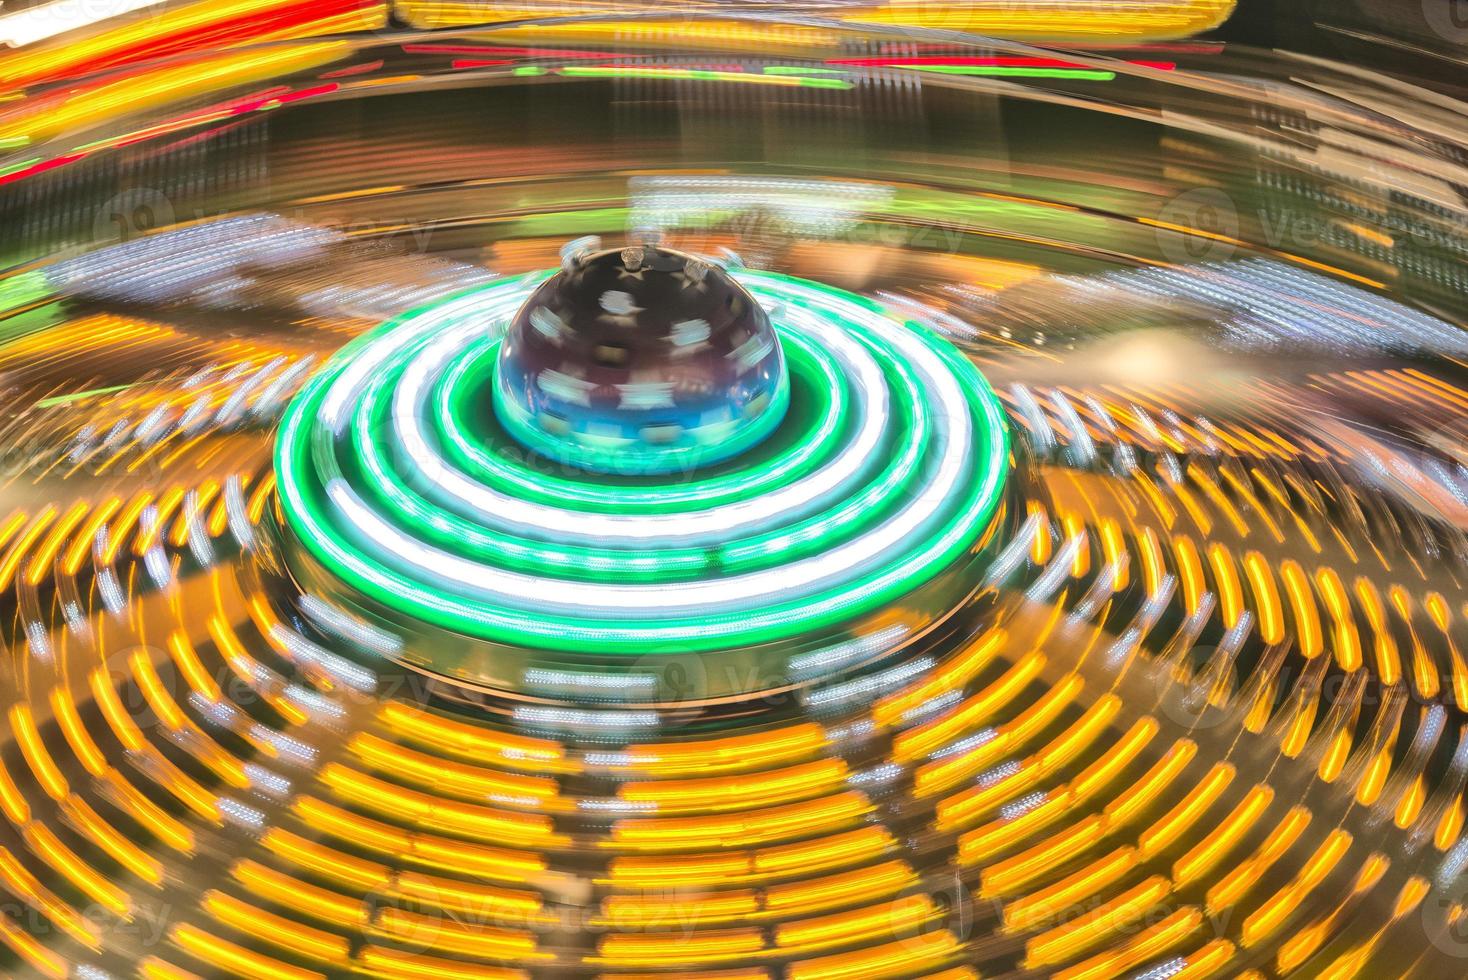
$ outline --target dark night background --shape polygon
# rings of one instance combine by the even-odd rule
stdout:
[[[1343,60],[1361,67],[1414,78],[1460,96],[1468,89],[1468,0],[1239,0],[1238,8],[1224,26],[1207,36],[1214,39],[1268,48],[1279,48]]]

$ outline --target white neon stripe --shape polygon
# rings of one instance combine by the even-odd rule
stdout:
[[[516,533],[591,544],[617,542],[694,544],[737,536],[791,521],[849,485],[871,464],[890,421],[890,404],[885,379],[870,351],[845,331],[801,310],[790,310],[790,325],[811,335],[849,368],[858,395],[852,401],[865,409],[857,434],[847,449],[826,466],[760,497],[682,513],[642,514],[612,514],[572,511],[508,495],[485,485],[450,467],[430,444],[422,426],[429,392],[446,363],[469,341],[483,334],[479,322],[454,327],[433,340],[406,368],[395,390],[392,411],[394,430],[414,472],[429,482],[436,494],[488,524]],[[338,415],[335,384],[324,409],[333,428]],[[369,371],[354,372],[349,385],[372,376]]]
[[[903,509],[872,530],[830,550],[782,566],[719,579],[692,582],[627,585],[566,580],[506,570],[454,555],[419,541],[381,518],[340,478],[331,479],[325,490],[347,526],[384,552],[456,587],[458,591],[514,607],[550,609],[572,614],[644,614],[651,611],[686,613],[731,610],[753,601],[768,602],[771,596],[790,598],[816,590],[838,579],[855,577],[874,562],[890,555],[934,520],[961,487],[961,480],[973,456],[972,422],[964,392],[940,358],[909,331],[890,320],[855,309],[868,326],[894,344],[923,377],[940,408],[937,440],[941,460],[932,479]],[[583,515],[556,510],[563,524]]]
[[[146,8],[161,4],[165,0],[110,0],[100,11],[92,0],[56,0],[50,3],[25,9],[0,16],[0,43],[13,48],[17,48]]]
[[[682,623],[620,625],[593,620],[585,626],[549,622],[511,608],[488,608],[468,600],[428,591],[396,570],[375,567],[352,549],[340,547],[305,504],[293,467],[282,467],[281,490],[304,534],[332,561],[349,573],[391,590],[426,611],[444,613],[471,622],[531,635],[573,642],[652,642],[703,637],[730,631],[773,629],[808,618],[824,616],[910,579],[936,556],[962,544],[973,532],[974,515],[959,520],[919,551],[907,554],[865,585],[829,595],[795,610],[750,611],[732,622]],[[1004,420],[998,405],[988,398],[978,403],[985,416],[987,458],[999,459],[1004,447]],[[985,500],[994,494],[1005,470],[1002,465],[986,466],[978,497]],[[831,304],[831,297],[786,281],[781,289],[811,298],[813,302],[853,310],[852,304]],[[281,439],[283,446],[296,444],[299,429],[312,423],[300,415],[289,415]],[[878,319],[884,332],[895,324],[859,306],[854,315],[866,323]]]
[[[361,390],[374,375],[400,356],[403,349],[421,340],[443,324],[477,316],[489,321],[512,315],[524,298],[524,294],[518,290],[505,293],[495,290],[491,296],[476,293],[454,300],[412,319],[401,328],[391,330],[384,336],[374,339],[370,347],[354,358],[333,382],[322,403],[319,421],[339,436],[345,427],[350,409],[358,403]],[[409,324],[415,329],[406,329]]]

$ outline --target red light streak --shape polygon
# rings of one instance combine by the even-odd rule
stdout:
[[[454,59],[451,63],[451,68],[457,70],[509,65],[518,63],[516,59]]]
[[[384,63],[383,59],[322,73],[319,77],[324,78],[340,78],[370,72],[382,67]]]
[[[640,55],[620,55],[606,52],[503,46],[480,46],[437,44],[404,44],[402,50],[409,54],[439,54],[473,56],[494,56],[519,58],[600,59],[615,57],[644,57]]]

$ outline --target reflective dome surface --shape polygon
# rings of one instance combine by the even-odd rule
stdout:
[[[532,294],[515,318],[501,347],[494,397],[497,418],[521,444],[556,461],[592,471],[647,475],[686,471],[731,457],[767,437],[779,424],[789,404],[788,378],[779,342],[763,308],[721,268],[701,258],[651,244],[590,253],[588,243],[579,240],[563,249],[563,267]]]

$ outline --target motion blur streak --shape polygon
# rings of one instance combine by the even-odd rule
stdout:
[[[522,4],[253,0],[73,5],[57,0],[0,13],[0,154],[0,976],[96,978],[958,978],[1453,977],[1468,963],[1468,193],[1463,26],[1430,5],[1274,5],[1216,2]]]

